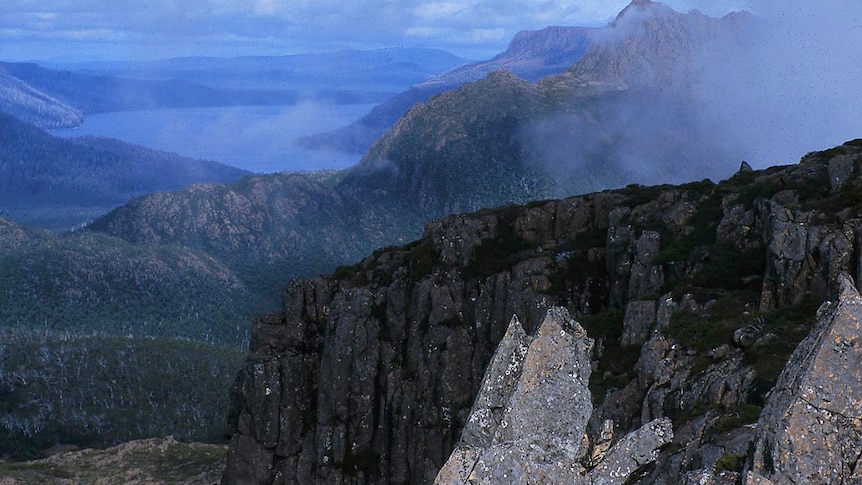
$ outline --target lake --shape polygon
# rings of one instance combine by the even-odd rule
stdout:
[[[358,162],[362,156],[333,151],[318,151],[303,149],[292,144],[297,138],[334,129],[346,125],[368,113],[375,105],[342,105],[311,103],[301,103],[287,106],[247,106],[165,109],[117,112],[88,115],[80,128],[53,132],[56,136],[70,137],[91,135],[109,137],[155,149],[172,152],[193,158],[213,160],[257,173],[346,168]]]

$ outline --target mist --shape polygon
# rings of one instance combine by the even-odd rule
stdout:
[[[862,136],[862,97],[858,96],[862,65],[856,62],[858,46],[862,44],[862,3],[834,0],[813,6],[793,2],[754,10],[752,15],[732,14],[705,28],[699,13],[689,14],[687,22],[703,32],[701,41],[673,50],[676,61],[662,66],[663,50],[653,54],[650,67],[627,80],[627,89],[600,95],[592,106],[576,99],[563,110],[524,126],[521,135],[527,158],[557,179],[561,195],[620,187],[632,183],[648,184],[681,183],[709,178],[716,182],[732,175],[744,160],[756,168],[797,163],[806,153],[834,146]],[[642,39],[632,22],[621,22],[618,29],[610,31],[605,41],[629,42],[629,47]],[[657,46],[666,47],[667,41],[658,41]]]
[[[794,163],[807,152],[830,147],[862,136],[862,99],[859,95],[859,84],[862,67],[858,61],[862,35],[862,3],[848,0],[827,0],[816,4],[796,2],[779,3],[766,8],[755,9],[756,29],[741,50],[722,51],[715,46],[700,56],[703,78],[696,95],[704,106],[704,121],[714,125],[756,167]]]
[[[198,159],[213,160],[256,173],[347,168],[358,161],[357,155],[321,150],[305,150],[294,143],[297,138],[344,125],[362,116],[371,109],[372,105],[341,105],[310,101],[302,101],[294,105],[278,106],[240,106],[160,109],[114,112],[89,115],[79,129],[54,132],[64,137],[89,135],[109,137]]]

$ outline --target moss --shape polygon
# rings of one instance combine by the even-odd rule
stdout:
[[[524,259],[523,252],[537,249],[537,244],[522,240],[515,232],[511,224],[501,218],[499,232],[496,237],[484,240],[475,248],[472,260],[462,269],[462,273],[465,277],[482,279],[501,272],[509,271],[515,263]]]
[[[725,452],[716,460],[715,469],[719,471],[742,472],[746,459],[745,455],[738,455]]]
[[[693,407],[687,408],[672,407],[666,411],[667,417],[671,419],[675,430],[677,430],[684,424],[707,415],[707,413],[714,413],[714,408],[697,403]]]
[[[762,408],[761,406],[754,404],[745,404],[738,409],[723,415],[712,425],[711,430],[716,433],[725,433],[739,428],[745,425],[757,422]]]
[[[766,253],[764,249],[757,248],[742,250],[723,245],[716,245],[709,247],[706,257],[698,271],[688,280],[689,284],[706,288],[720,288],[728,290],[745,290],[760,291],[760,280],[766,261]]]
[[[359,264],[352,265],[338,266],[332,276],[344,284],[355,286],[363,286],[368,285],[369,281],[366,269],[363,263],[357,263]]]
[[[645,186],[638,184],[631,184],[622,189],[621,189],[616,192],[628,196],[628,198],[625,203],[628,207],[633,208],[657,200],[660,194],[676,187],[669,185]]]
[[[594,339],[601,338],[607,340],[611,340],[620,341],[623,331],[623,320],[624,312],[620,309],[612,308],[593,315],[582,315],[576,319],[587,332],[588,336]]]
[[[688,234],[680,238],[662,237],[662,241],[671,241],[669,245],[661,251],[657,257],[656,262],[661,263],[676,261],[683,261],[689,259],[692,251],[697,247],[713,245],[716,241],[716,229],[723,216],[721,205],[721,198],[717,195],[712,195],[701,202],[696,213],[689,219],[688,224],[693,230]]]
[[[757,375],[753,388],[749,397],[749,402],[756,403],[762,403],[767,392],[772,389],[791,354],[799,344],[810,332],[815,322],[815,313],[821,302],[809,297],[805,299],[799,304],[791,307],[781,308],[766,315],[764,333],[774,335],[765,338],[756,345],[745,350],[744,363],[751,366]]]
[[[811,201],[803,205],[804,209],[820,211],[828,215],[834,215],[839,212],[848,210],[852,212],[858,213],[862,212],[862,181],[855,180],[841,187],[837,193],[828,197],[817,200]]]
[[[432,273],[434,267],[439,263],[439,253],[429,240],[421,240],[411,249],[409,265],[412,277],[414,281],[419,281]]]
[[[623,311],[616,309],[608,309],[594,315],[582,316],[578,318],[579,323],[583,326],[591,338],[602,341],[603,351],[597,361],[597,367],[591,376],[589,386],[596,405],[600,405],[609,390],[623,388],[636,377],[634,369],[640,355],[640,346],[624,346],[620,345],[623,329]]]
[[[737,192],[739,196],[737,201],[747,208],[753,207],[754,201],[760,198],[771,198],[779,192],[787,190],[795,192],[801,204],[828,197],[830,185],[828,175],[824,167],[820,167],[817,172],[806,176],[780,177],[762,181],[757,181],[741,186]]]
[[[606,272],[606,259],[602,253],[601,257],[591,259],[589,254],[591,249],[598,248],[604,248],[606,244],[607,229],[595,229],[579,235],[571,243],[560,249],[557,254],[560,259],[565,258],[565,265],[550,275],[551,289],[548,293],[561,293],[567,291],[573,282],[582,281],[586,278],[603,276]]]
[[[725,292],[707,309],[699,312],[682,312],[675,315],[671,322],[663,331],[665,335],[676,340],[686,347],[701,352],[705,352],[723,344],[730,344],[735,330],[741,326],[752,317],[744,314],[746,310],[746,303],[750,303],[751,295],[743,292]]]

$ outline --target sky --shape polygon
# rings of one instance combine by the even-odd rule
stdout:
[[[276,55],[399,46],[441,48],[470,60],[487,59],[502,51],[517,31],[537,29],[550,25],[604,26],[631,0],[451,0],[429,1],[407,0],[2,0],[0,8],[0,61],[37,61],[142,60],[197,55],[213,56]],[[709,16],[721,16],[732,11],[751,9],[750,0],[669,0],[662,2],[683,13],[696,8]]]

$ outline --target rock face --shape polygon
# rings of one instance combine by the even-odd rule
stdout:
[[[512,314],[520,315],[527,331],[535,332],[548,306],[538,292],[550,287],[549,268],[558,263],[543,255],[527,257],[507,269],[495,259],[491,244],[514,226],[529,239],[574,240],[583,237],[589,228],[607,226],[606,214],[615,195],[600,194],[570,201],[560,201],[516,219],[512,213],[491,213],[477,219],[463,216],[429,224],[423,241],[410,248],[379,252],[357,267],[341,269],[339,277],[292,282],[284,291],[284,311],[257,319],[252,328],[252,355],[237,381],[235,393],[236,410],[231,416],[234,448],[247,451],[232,453],[224,483],[242,483],[249,476],[263,477],[250,483],[335,483],[348,478],[356,483],[427,483],[432,481],[458,440],[459,431],[467,419],[484,371],[505,332]],[[546,225],[549,210],[560,217],[556,224]]]
[[[859,344],[862,337],[862,299],[849,276],[842,274],[839,278],[840,294],[836,303],[827,303],[813,331],[794,352],[767,401],[758,423],[751,465],[747,479],[749,483],[762,483],[766,479],[776,484],[815,484],[860,483],[862,471],[857,467],[862,449],[862,351]]]
[[[671,422],[667,419],[657,420],[624,437],[617,445],[590,459],[591,471],[587,474],[580,460],[586,456],[590,442],[585,433],[592,406],[588,384],[593,341],[586,336],[586,331],[561,308],[555,307],[549,310],[535,337],[527,337],[517,318],[513,318],[484,378],[460,442],[436,478],[435,484],[511,483],[516,484],[568,483],[621,484],[638,468],[657,458],[658,448],[672,440]]]
[[[282,311],[254,320],[250,355],[236,382],[230,428],[233,436],[224,483],[432,483],[455,449],[461,450],[447,468],[457,480],[478,472],[494,474],[493,457],[505,457],[505,473],[528,470],[601,483],[617,457],[639,457],[625,466],[631,484],[736,483],[748,462],[753,476],[771,477],[761,452],[749,452],[750,442],[778,454],[782,425],[753,427],[780,374],[794,349],[811,331],[819,303],[849,292],[847,280],[837,275],[859,271],[862,200],[862,142],[854,141],[831,150],[809,154],[797,165],[741,173],[716,185],[708,181],[679,186],[639,187],[458,215],[427,224],[423,238],[407,246],[381,249],[357,265],[340,269],[332,276],[293,281],[285,288]],[[811,367],[813,392],[831,400],[824,423],[850,433],[847,438],[836,430],[837,476],[846,481],[855,471],[852,403],[829,389],[845,375],[818,364]],[[569,370],[547,389],[530,376],[543,372],[533,351]],[[549,329],[545,315],[552,306],[564,307],[581,325],[561,324],[563,334]],[[673,422],[673,440],[644,468],[661,441],[655,431],[666,429]],[[556,389],[568,388],[568,407],[544,405]],[[555,431],[536,421],[544,415],[570,424]],[[835,156],[852,167],[828,170]],[[842,355],[854,356],[850,334]],[[828,181],[833,175],[842,180],[836,191]],[[775,463],[794,459],[792,454],[771,459]],[[469,474],[457,465],[477,463]],[[592,358],[587,356],[587,337],[593,341]],[[526,445],[538,441],[551,443],[537,449]],[[493,375],[506,377],[488,387]]]

